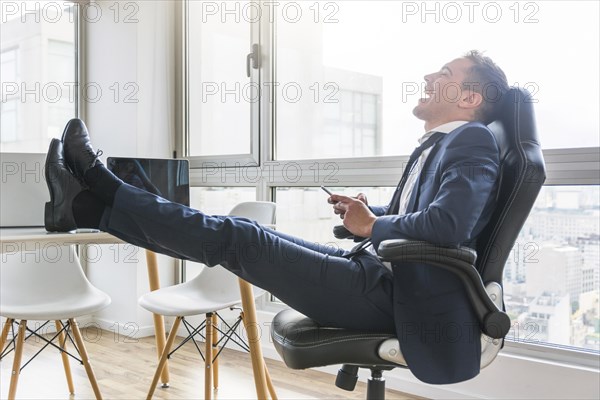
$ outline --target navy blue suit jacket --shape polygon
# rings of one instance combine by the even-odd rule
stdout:
[[[493,135],[484,124],[472,122],[458,128],[446,135],[432,148],[409,200],[407,212],[403,215],[384,215],[387,207],[370,207],[379,217],[374,225],[371,240],[376,249],[383,240],[397,238],[427,241],[436,244],[453,246],[464,245],[474,248],[477,237],[490,218],[494,209],[499,168],[499,150]],[[456,276],[442,269],[422,264],[393,264],[394,284],[394,312],[396,329],[401,348],[410,369],[416,377],[425,382],[439,384],[454,383],[472,378],[479,373],[481,352],[481,331],[462,284]]]

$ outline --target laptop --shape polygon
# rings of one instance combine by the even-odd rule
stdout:
[[[49,193],[44,175],[46,153],[0,153],[0,165],[1,169],[0,184],[0,227],[4,228],[29,227],[44,227],[44,204],[50,200]]]
[[[170,201],[189,206],[190,202],[189,169],[189,165],[188,160],[176,159],[159,159],[137,158],[110,157],[106,160],[108,169],[125,182],[131,185],[147,191]]]

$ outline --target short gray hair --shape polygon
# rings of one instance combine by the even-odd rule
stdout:
[[[508,81],[504,72],[490,57],[484,56],[479,50],[471,50],[463,56],[474,64],[469,70],[466,78],[462,85],[464,89],[475,91],[483,95],[483,103],[477,110],[475,114],[476,120],[489,124],[498,117],[501,101],[509,89]]]

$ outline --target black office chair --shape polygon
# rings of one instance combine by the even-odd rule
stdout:
[[[545,165],[535,126],[532,98],[527,91],[513,87],[503,98],[502,111],[498,120],[489,125],[497,140],[501,153],[500,185],[498,195],[498,205],[490,221],[480,236],[476,251],[466,247],[446,248],[422,242],[403,240],[386,240],[379,245],[378,254],[381,260],[394,263],[409,262],[420,262],[446,269],[456,274],[464,284],[482,330],[482,348],[481,369],[490,364],[496,357],[512,324],[503,307],[502,277],[506,260],[545,180]],[[367,387],[367,399],[383,399],[385,395],[385,381],[382,377],[382,371],[406,366],[399,343],[394,333],[380,333],[353,331],[323,326],[293,310],[284,310],[276,315],[270,330],[276,349],[288,367],[298,369],[339,364],[344,364],[337,374],[336,385],[345,390],[353,390],[356,384],[358,368],[369,368],[371,372]]]

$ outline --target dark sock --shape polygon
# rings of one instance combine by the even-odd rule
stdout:
[[[84,179],[89,188],[89,190],[103,202],[107,205],[112,206],[113,204],[117,189],[124,183],[111,172],[101,163],[97,163],[96,165],[85,172]]]
[[[105,206],[104,202],[99,199],[88,190],[84,190],[75,196],[72,203],[72,207],[73,215],[77,228],[86,228],[99,229],[100,221],[104,212]]]

